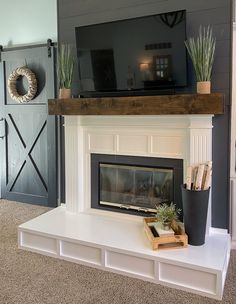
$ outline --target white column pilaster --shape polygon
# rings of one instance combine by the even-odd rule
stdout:
[[[189,143],[188,160],[188,164],[192,165],[202,163],[208,161],[212,161],[212,127],[213,129],[212,122],[212,115],[206,115],[204,118],[201,114],[201,117],[196,116],[192,116],[190,120],[189,129]],[[207,219],[207,223],[206,234],[209,234],[209,230],[211,226],[211,214],[212,208],[211,197],[211,193],[210,193]]]
[[[77,116],[64,116],[65,121],[64,125],[65,133],[65,178],[66,200],[66,207],[68,211],[76,213],[78,208],[79,186],[79,173],[78,175],[79,169],[78,163],[79,147],[79,140]]]

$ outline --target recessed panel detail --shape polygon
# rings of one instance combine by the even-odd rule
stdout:
[[[114,252],[110,251],[107,252],[106,261],[106,267],[122,271],[129,273],[131,273],[149,278],[154,278],[154,261],[143,258],[133,256],[121,253]]]
[[[81,261],[92,263],[97,265],[101,265],[101,250],[102,249],[93,247],[80,244],[78,244],[62,241],[61,244],[60,256],[71,258],[74,259]]]

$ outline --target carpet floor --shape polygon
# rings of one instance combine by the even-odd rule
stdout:
[[[17,226],[22,223],[47,211],[48,208],[3,200],[0,200],[0,304],[81,304],[127,304],[187,304],[185,303],[198,304],[204,303],[208,304],[221,303],[236,304],[236,251],[231,251],[231,257],[224,294],[222,302],[173,289],[131,278],[64,261],[17,249]]]

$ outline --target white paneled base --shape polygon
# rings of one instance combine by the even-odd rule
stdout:
[[[161,263],[160,268],[160,273],[159,277],[160,281],[165,283],[176,284],[177,281],[180,286],[191,289],[194,289],[206,293],[217,294],[216,286],[217,288],[217,274],[213,272],[214,273],[194,269],[190,269],[185,267],[182,267],[166,263]]]
[[[24,233],[20,233],[19,235],[20,243],[23,244],[25,249],[31,249],[34,251],[41,251],[39,252],[44,253],[47,255],[54,256],[52,255],[57,255],[57,241],[55,238],[42,236],[34,233],[28,232],[25,231]]]
[[[146,278],[155,279],[155,261],[153,260],[137,257],[133,255],[116,252],[107,249],[106,254],[106,260],[105,264],[106,268],[117,270],[130,274],[133,274],[138,276],[142,278]]]
[[[100,248],[97,248],[77,243],[69,242],[65,241],[61,241],[60,244],[60,255],[66,259],[72,259],[79,262],[85,262],[90,263],[96,265],[102,265],[102,252]]]
[[[230,254],[230,238],[228,234],[224,233],[211,233],[206,239],[206,244],[202,246],[189,246],[185,249],[181,249],[157,251],[153,251],[143,231],[142,218],[126,219],[122,219],[104,215],[95,215],[82,213],[74,214],[67,211],[65,207],[59,207],[53,210],[19,226],[18,233],[19,248],[55,257],[69,261],[130,276],[163,285],[180,289],[216,299],[222,299],[224,285]]]

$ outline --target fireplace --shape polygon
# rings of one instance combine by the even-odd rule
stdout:
[[[92,172],[92,160],[94,154],[97,158],[105,156],[107,158],[101,158],[97,163],[112,165],[116,164],[121,165],[131,165],[141,167],[172,169],[174,170],[174,183],[177,182],[175,163],[177,168],[181,168],[182,174],[179,179],[178,186],[173,186],[174,203],[181,209],[181,203],[180,194],[174,192],[183,181],[185,177],[187,164],[198,164],[212,159],[212,115],[171,115],[149,116],[133,116],[129,115],[117,116],[96,116],[71,116],[65,117],[66,176],[66,207],[69,212],[76,213],[82,213],[111,216],[117,218],[129,218],[133,220],[141,215],[147,216],[149,212],[133,210],[129,207],[132,203],[128,203],[128,208],[124,208],[124,202],[122,202],[123,207],[107,205],[107,200],[102,200],[103,204],[100,204],[100,178],[98,175],[98,168],[96,169],[97,173]],[[207,226],[207,234],[211,225],[211,197],[209,203]],[[121,156],[127,158],[118,161]],[[153,165],[146,161],[154,161]],[[106,166],[101,169],[106,171]],[[137,162],[138,159],[145,162]]]
[[[99,154],[91,153],[91,208],[132,214],[144,216],[155,214],[155,208],[161,203],[169,203],[174,202],[181,210],[181,200],[180,185],[183,181],[183,160],[179,159],[163,158],[147,157],[120,155],[115,155]]]
[[[128,275],[155,283],[190,291],[217,299],[221,299],[228,265],[230,249],[229,237],[224,231],[220,231],[210,228],[211,222],[211,198],[209,202],[207,229],[207,243],[203,246],[190,246],[185,250],[162,251],[158,253],[152,250],[143,230],[143,220],[141,216],[141,211],[146,216],[152,213],[145,209],[140,211],[135,210],[132,204],[134,200],[137,208],[151,208],[150,202],[168,201],[173,200],[180,207],[179,190],[188,165],[212,160],[212,115],[206,115],[114,116],[96,116],[65,116],[66,198],[66,206],[61,206],[30,221],[19,227],[19,247],[24,249],[33,251],[105,270]],[[109,195],[111,204],[123,204],[123,207],[107,205]],[[153,189],[163,182],[165,186],[159,191]],[[109,185],[112,174],[114,183]],[[127,195],[129,199],[125,209]],[[124,193],[120,196],[119,190]],[[165,177],[168,182],[164,183]]]

